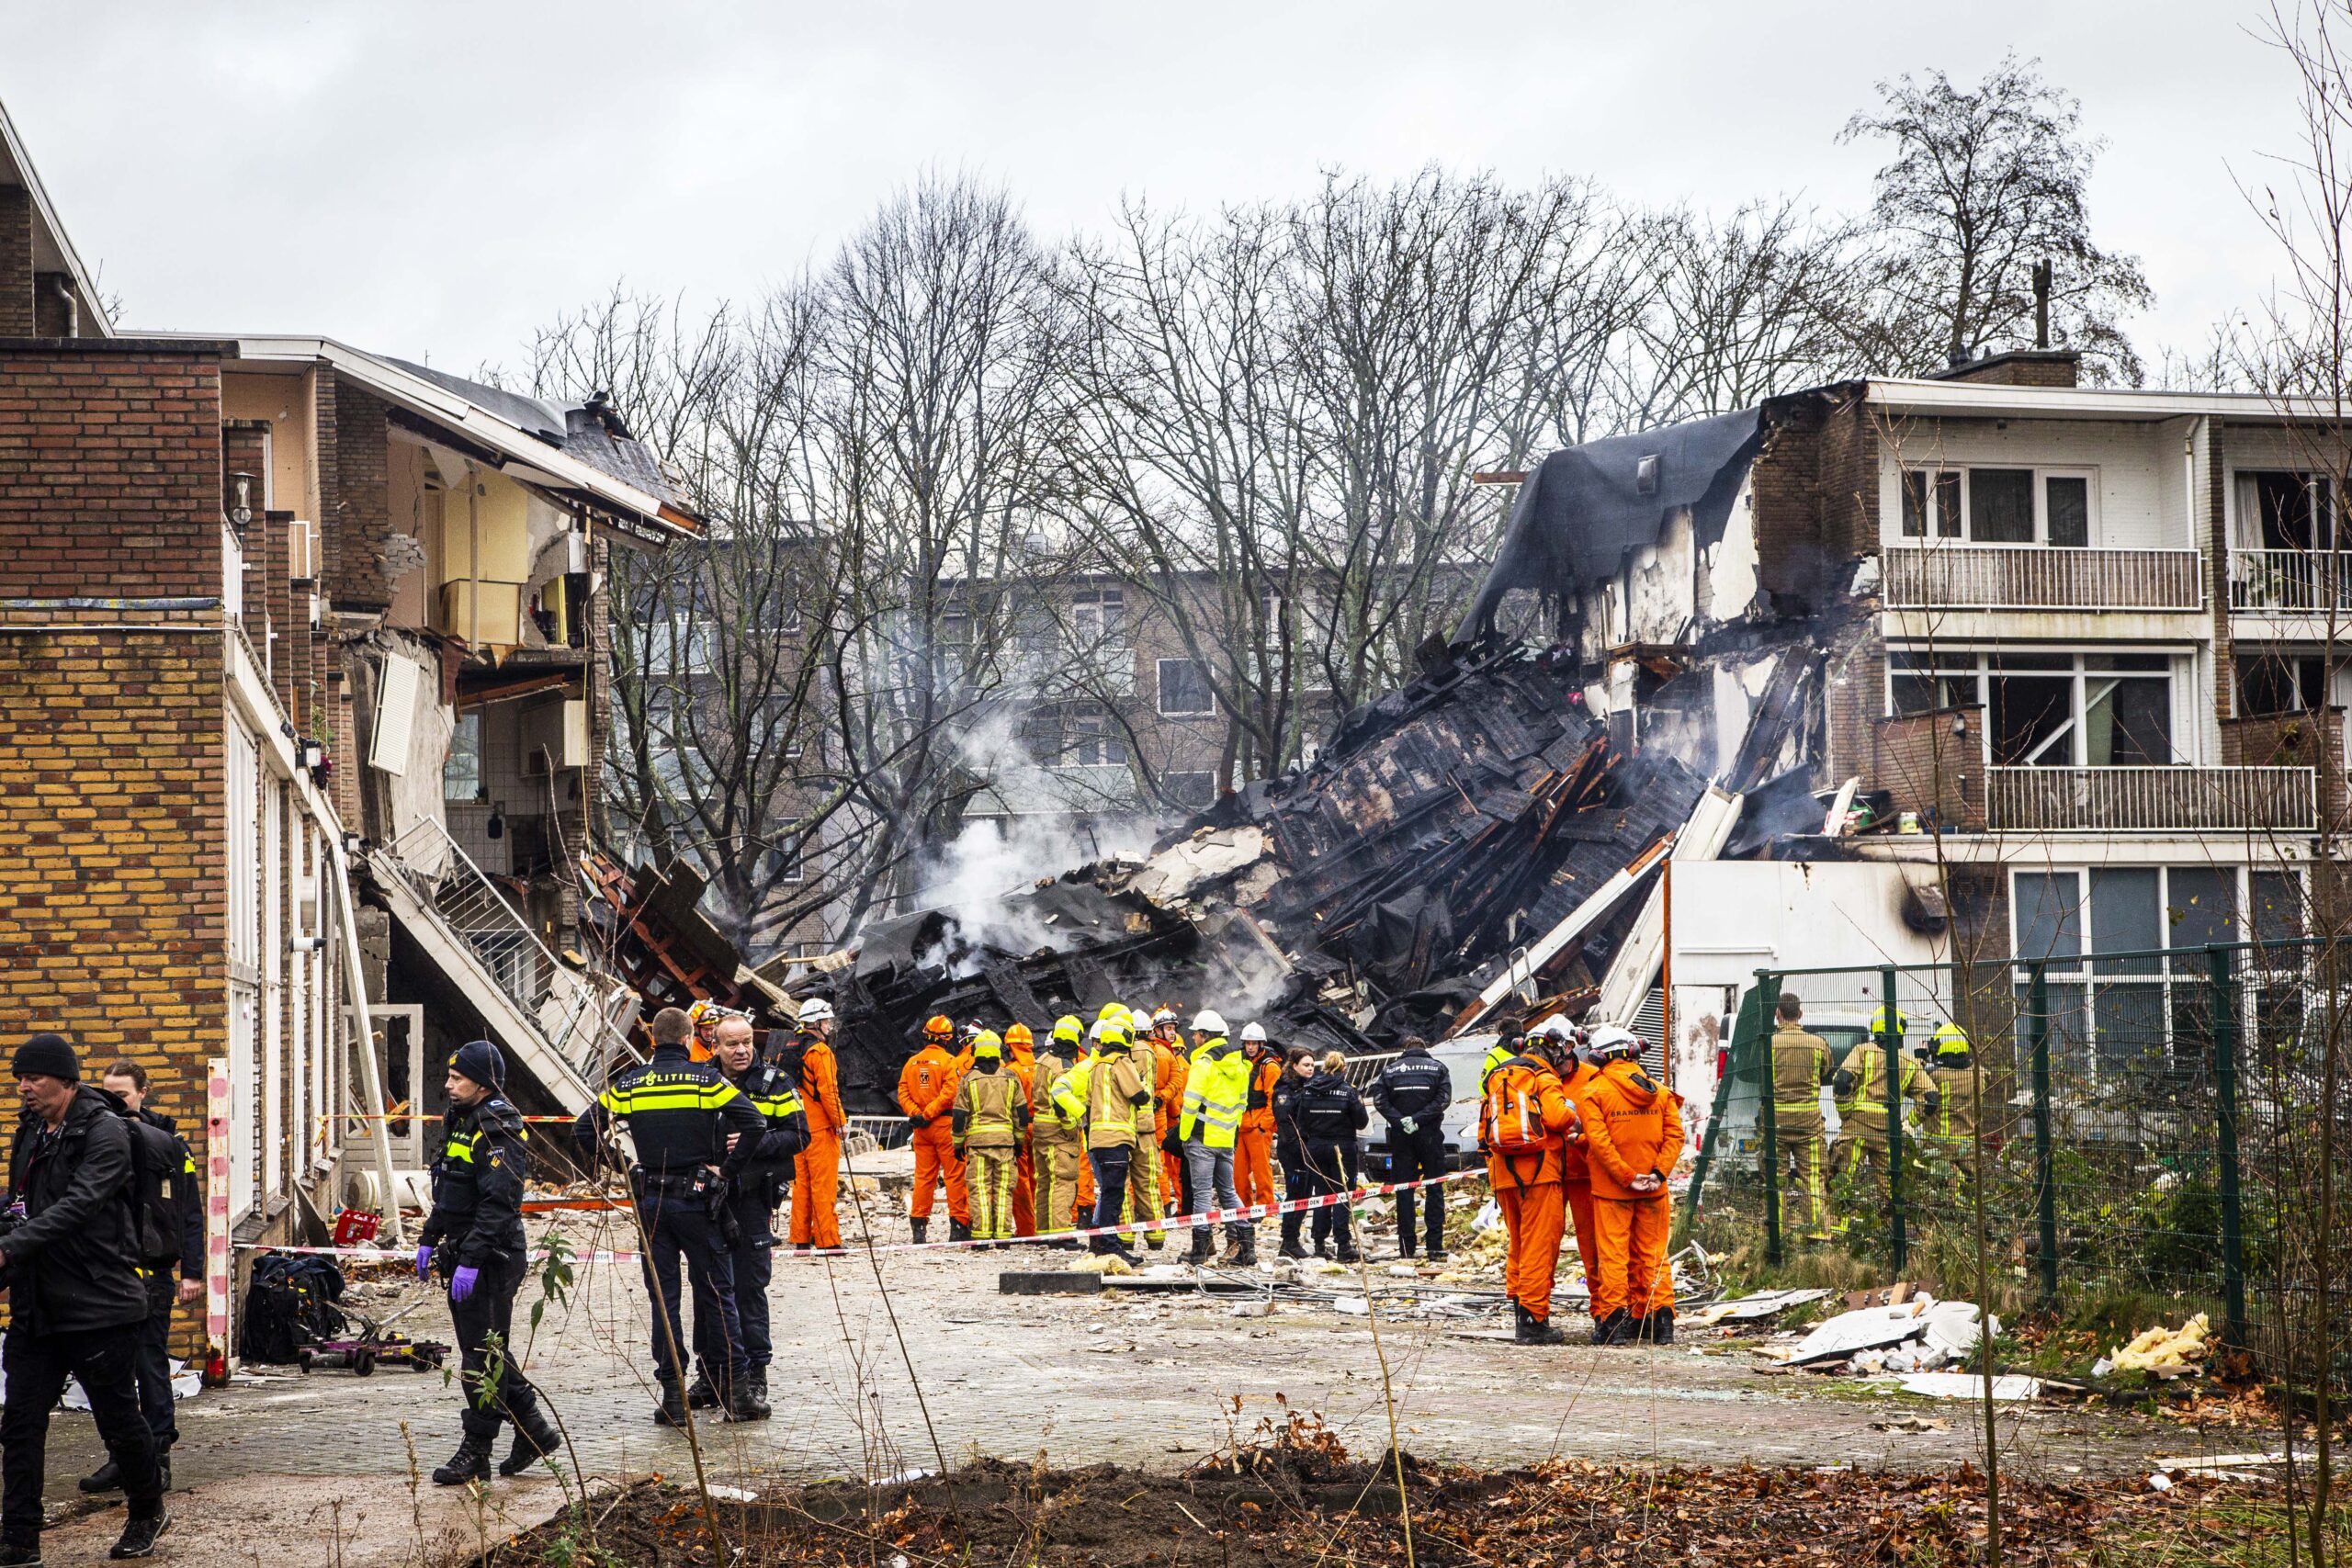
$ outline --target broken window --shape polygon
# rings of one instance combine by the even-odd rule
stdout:
[[[1127,758],[1124,736],[1115,721],[1100,705],[1072,704],[1066,716],[1066,761],[1072,766],[1125,766]]]
[[[1162,780],[1162,792],[1167,798],[1176,804],[1198,809],[1204,809],[1215,802],[1215,773],[1207,771],[1181,771],[1165,773]]]
[[[1901,473],[1901,536],[1908,539],[1944,538],[1989,545],[2086,547],[2090,542],[2094,488],[2089,471],[1985,467],[1963,468],[1906,468]]]
[[[444,796],[446,801],[476,803],[485,798],[481,750],[481,714],[479,708],[461,712],[457,716],[444,765]]]
[[[2288,471],[2240,472],[2236,475],[2240,547],[2278,551],[2328,550],[2335,547],[2332,488],[2327,476]]]
[[[1158,710],[1162,716],[1207,716],[1216,712],[1215,695],[1205,669],[1199,661],[1187,659],[1163,659],[1157,660]]]
[[[1928,653],[1889,652],[1889,713],[1899,716],[1979,705],[1986,709],[1986,760],[1996,766],[2095,767],[2169,764],[2176,761],[2171,737],[2173,701],[2170,656],[2160,654],[1992,653],[1963,651]]]
[[[2241,716],[2257,716],[2312,711],[2325,705],[2325,661],[2319,657],[2290,655],[2242,648],[2237,656],[2238,711]]]

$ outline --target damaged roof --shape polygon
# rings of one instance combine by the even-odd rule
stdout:
[[[1521,486],[1498,553],[1464,625],[1467,636],[1490,631],[1502,599],[1511,590],[1523,588],[1566,597],[1620,570],[1634,549],[1656,544],[1668,516],[1689,509],[1700,546],[1715,543],[1765,432],[1765,408],[1760,406],[1714,417],[1588,443],[1551,453]]]

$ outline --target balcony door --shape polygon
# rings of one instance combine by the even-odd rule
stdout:
[[[2167,654],[1936,650],[1928,653],[1890,651],[1890,709],[1897,716],[1958,706],[1983,707],[1986,761],[2003,767],[2097,767],[2167,765],[2184,760],[2176,749],[2173,659]]]

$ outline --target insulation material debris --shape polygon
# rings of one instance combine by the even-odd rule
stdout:
[[[1819,1324],[1781,1359],[1782,1365],[1796,1367],[1845,1361],[1857,1373],[1930,1371],[1959,1361],[1976,1347],[1983,1316],[1973,1303],[1942,1302],[1922,1292],[1898,1304],[1866,1307],[1839,1314]],[[1991,1326],[1997,1336],[1998,1319]]]
[[[1759,1292],[1717,1303],[1689,1318],[1693,1326],[1764,1322],[1774,1319],[1789,1310],[1826,1298],[1830,1292],[1820,1288]]]
[[[2143,1331],[2130,1343],[2115,1351],[2094,1371],[2102,1377],[2109,1371],[2143,1371],[2166,1381],[2201,1373],[2210,1349],[2208,1315],[2199,1312],[2177,1330],[2159,1325]]]

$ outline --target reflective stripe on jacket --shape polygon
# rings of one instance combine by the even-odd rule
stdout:
[[[1204,1043],[1193,1055],[1185,1087],[1178,1136],[1186,1143],[1197,1139],[1212,1149],[1229,1149],[1236,1145],[1250,1094],[1252,1065],[1239,1048],[1220,1035]]]

